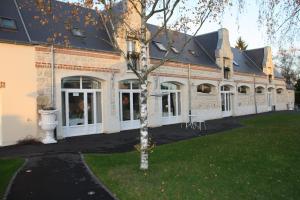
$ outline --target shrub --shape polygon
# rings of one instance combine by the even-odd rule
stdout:
[[[17,145],[28,145],[41,144],[40,140],[31,136],[26,136],[25,138],[17,141]]]

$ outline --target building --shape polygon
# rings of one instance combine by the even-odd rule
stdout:
[[[0,79],[0,146],[15,144],[19,140],[29,136],[37,138],[43,137],[38,125],[39,117],[38,110],[51,104],[52,98],[58,111],[57,139],[61,139],[67,137],[91,134],[112,133],[124,130],[139,128],[139,86],[133,72],[129,70],[123,57],[117,52],[105,41],[109,40],[109,34],[101,23],[95,11],[55,1],[51,4],[54,15],[65,20],[58,20],[49,15],[44,8],[38,8],[33,0],[3,0],[0,7],[0,48],[1,56]],[[271,47],[267,47],[244,51],[240,51],[230,46],[228,29],[221,29],[214,32],[193,37],[182,53],[178,56],[178,49],[183,40],[192,36],[176,33],[176,41],[169,55],[176,57],[152,73],[149,78],[149,126],[154,127],[188,121],[189,105],[192,113],[202,116],[203,120],[265,112],[273,110],[286,110],[294,107],[294,91],[288,90],[282,76],[273,68]],[[157,36],[151,43],[149,48],[150,64],[158,63],[165,52],[166,42],[164,36]],[[71,12],[75,9],[83,16],[89,16],[89,23],[94,25],[86,25],[84,20],[71,17]],[[121,34],[119,41],[126,49],[126,36]],[[155,31],[158,27],[148,24],[149,33]],[[122,3],[117,9],[121,10],[127,5]],[[55,34],[54,46],[49,40]]]

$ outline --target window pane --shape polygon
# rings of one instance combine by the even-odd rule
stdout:
[[[178,115],[181,115],[181,97],[180,92],[176,93],[178,94]]]
[[[101,89],[101,85],[100,81],[99,81],[96,79],[87,77],[83,77],[82,80],[82,88],[85,89]]]
[[[62,125],[65,126],[66,126],[66,113],[65,104],[66,106],[65,97],[65,92],[62,92]]]
[[[64,78],[62,81],[62,88],[73,88],[80,89],[80,77],[67,77],[69,78]]]
[[[96,99],[97,111],[96,115],[97,119],[97,123],[102,123],[102,107],[101,94],[100,92],[96,92]]]
[[[123,81],[119,83],[119,89],[130,89],[130,82],[128,81]]]
[[[166,95],[162,96],[162,116],[165,117],[169,115],[168,112],[168,99],[169,95]]]
[[[140,100],[139,98],[140,94],[138,93],[133,93],[133,114],[134,120],[136,120],[140,119],[140,102],[139,104]]]
[[[87,93],[87,101],[88,117],[88,124],[94,124],[94,104],[93,93]]]
[[[16,23],[15,20],[11,19],[4,18],[0,18],[0,24],[1,28],[13,29],[17,29]]]
[[[222,111],[225,111],[225,94],[223,94],[225,93],[221,94],[221,101],[222,107]]]
[[[83,125],[84,123],[84,95],[83,93],[79,93],[73,92],[75,93],[69,93],[69,126]]]
[[[176,93],[170,93],[170,102],[171,114],[172,116],[176,116],[176,109],[177,111],[176,106]]]
[[[123,121],[127,121],[130,120],[130,93],[122,93],[122,119]]]
[[[140,85],[138,81],[133,81],[132,84],[132,89],[140,89]]]

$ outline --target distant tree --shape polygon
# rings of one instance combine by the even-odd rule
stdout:
[[[300,92],[300,78],[299,78],[296,83],[294,87],[295,87],[295,91],[296,91]]]
[[[244,40],[243,40],[240,36],[236,42],[235,48],[237,48],[241,50],[246,50],[248,46]]]
[[[281,49],[275,57],[275,62],[278,68],[279,67],[281,71],[281,73],[285,79],[285,82],[289,85],[294,85],[297,80],[299,77],[300,71],[298,63],[299,63],[299,57],[297,57],[297,54],[295,49],[291,48],[289,49]]]

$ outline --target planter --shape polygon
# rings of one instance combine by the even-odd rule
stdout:
[[[58,121],[56,121],[56,114],[57,110],[39,110],[39,112],[41,116],[41,120],[39,123],[39,125],[44,132],[45,130],[45,135],[42,140],[43,143],[46,144],[56,143],[57,142],[54,138],[54,130],[56,127],[58,123]]]

